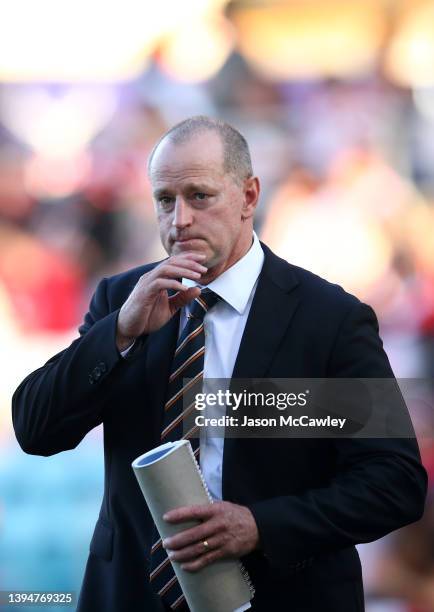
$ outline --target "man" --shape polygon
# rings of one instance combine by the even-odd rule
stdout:
[[[374,311],[340,288],[276,257],[253,233],[253,217],[259,194],[259,180],[253,176],[247,143],[239,133],[225,123],[204,117],[193,117],[174,127],[156,144],[148,166],[162,242],[170,257],[102,281],[98,286],[77,339],[19,386],[13,398],[13,419],[17,437],[24,451],[47,456],[76,446],[89,430],[103,422],[105,455],[105,493],[93,538],[79,603],[79,612],[159,610],[161,604],[148,583],[153,526],[131,468],[132,459],[161,443],[170,374],[178,339],[204,286],[219,297],[218,303],[205,315],[204,377],[213,378],[387,378],[393,376],[379,336]],[[195,571],[219,558],[241,558],[257,591],[251,609],[332,612],[354,612],[364,610],[360,563],[354,544],[370,541],[421,517],[427,486],[415,439],[236,439],[216,440],[201,440],[200,461],[215,504],[175,509],[165,518],[172,522],[199,519],[202,523],[163,542],[172,559],[180,562],[187,571]]]

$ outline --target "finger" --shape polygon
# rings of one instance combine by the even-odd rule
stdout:
[[[212,563],[224,557],[224,551],[221,549],[217,549],[204,555],[202,555],[196,559],[192,561],[181,563],[181,569],[188,571],[195,572]]]
[[[192,258],[186,257],[183,255],[181,256],[175,256],[168,259],[161,263],[159,267],[163,267],[166,265],[172,265],[185,267],[189,269],[193,269],[203,271],[201,272],[207,271],[207,266],[201,261],[196,260]]]
[[[155,270],[154,277],[161,278],[188,278],[192,280],[198,280],[202,276],[203,272],[199,270],[192,270],[191,268],[178,266],[169,265],[165,265],[160,268]]]
[[[192,545],[184,547],[178,550],[166,549],[168,555],[171,560],[181,562],[193,560],[218,548],[219,548],[219,537],[209,538],[199,541]],[[208,545],[203,545],[205,540]]]
[[[215,509],[216,504],[210,504],[199,504],[187,506],[181,506],[165,513],[162,518],[169,522],[176,523],[192,519],[201,520],[209,518],[215,515],[216,510]]]
[[[216,521],[211,520],[188,529],[183,530],[177,534],[163,540],[162,544],[165,549],[176,550],[207,540],[221,531],[221,523]]]
[[[152,292],[158,293],[163,290],[172,289],[181,292],[188,291],[188,286],[184,285],[179,281],[174,279],[158,278],[154,281],[153,281],[149,287],[149,290]]]
[[[170,306],[175,313],[179,308],[185,307],[184,306],[192,301],[202,293],[198,287],[189,287],[186,291],[177,293],[169,298],[169,302]]]
[[[199,251],[186,251],[181,254],[175,255],[174,255],[168,259],[181,258],[186,258],[193,259],[197,261],[202,261],[206,258],[206,254]]]

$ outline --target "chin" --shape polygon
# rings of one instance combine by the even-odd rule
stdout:
[[[171,245],[171,254],[181,254],[186,252],[190,252],[201,253],[206,254],[205,250],[198,245],[197,245],[195,240],[191,240],[184,243],[176,242]]]

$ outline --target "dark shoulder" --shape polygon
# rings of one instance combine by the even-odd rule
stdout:
[[[339,318],[346,315],[349,311],[361,304],[360,300],[354,295],[348,292],[340,285],[333,283],[306,269],[288,262],[274,254],[266,245],[262,244],[265,255],[264,266],[268,275],[284,290],[295,291],[300,302],[301,310],[306,314],[313,315],[322,320],[326,317]]]
[[[326,304],[349,308],[361,303],[359,299],[354,295],[346,291],[343,287],[338,284],[333,283],[319,276],[308,270],[292,264],[288,264],[299,282],[300,290],[303,296],[312,300],[316,300],[318,305]]]
[[[303,268],[288,263],[299,284],[294,291],[298,291],[299,305],[297,312],[300,319],[309,323],[309,327],[317,333],[322,334],[327,330],[331,332],[340,329],[344,321],[356,321],[360,324],[368,322],[378,331],[378,326],[376,314],[370,306],[364,303],[354,295],[345,290],[342,286],[331,282]]]

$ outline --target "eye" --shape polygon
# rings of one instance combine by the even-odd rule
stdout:
[[[195,193],[194,194],[194,199],[201,201],[203,201],[207,199],[208,197],[208,195],[202,192],[197,192]]]
[[[161,208],[164,209],[168,209],[173,205],[174,199],[173,197],[167,196],[160,196],[158,199],[158,203]]]

